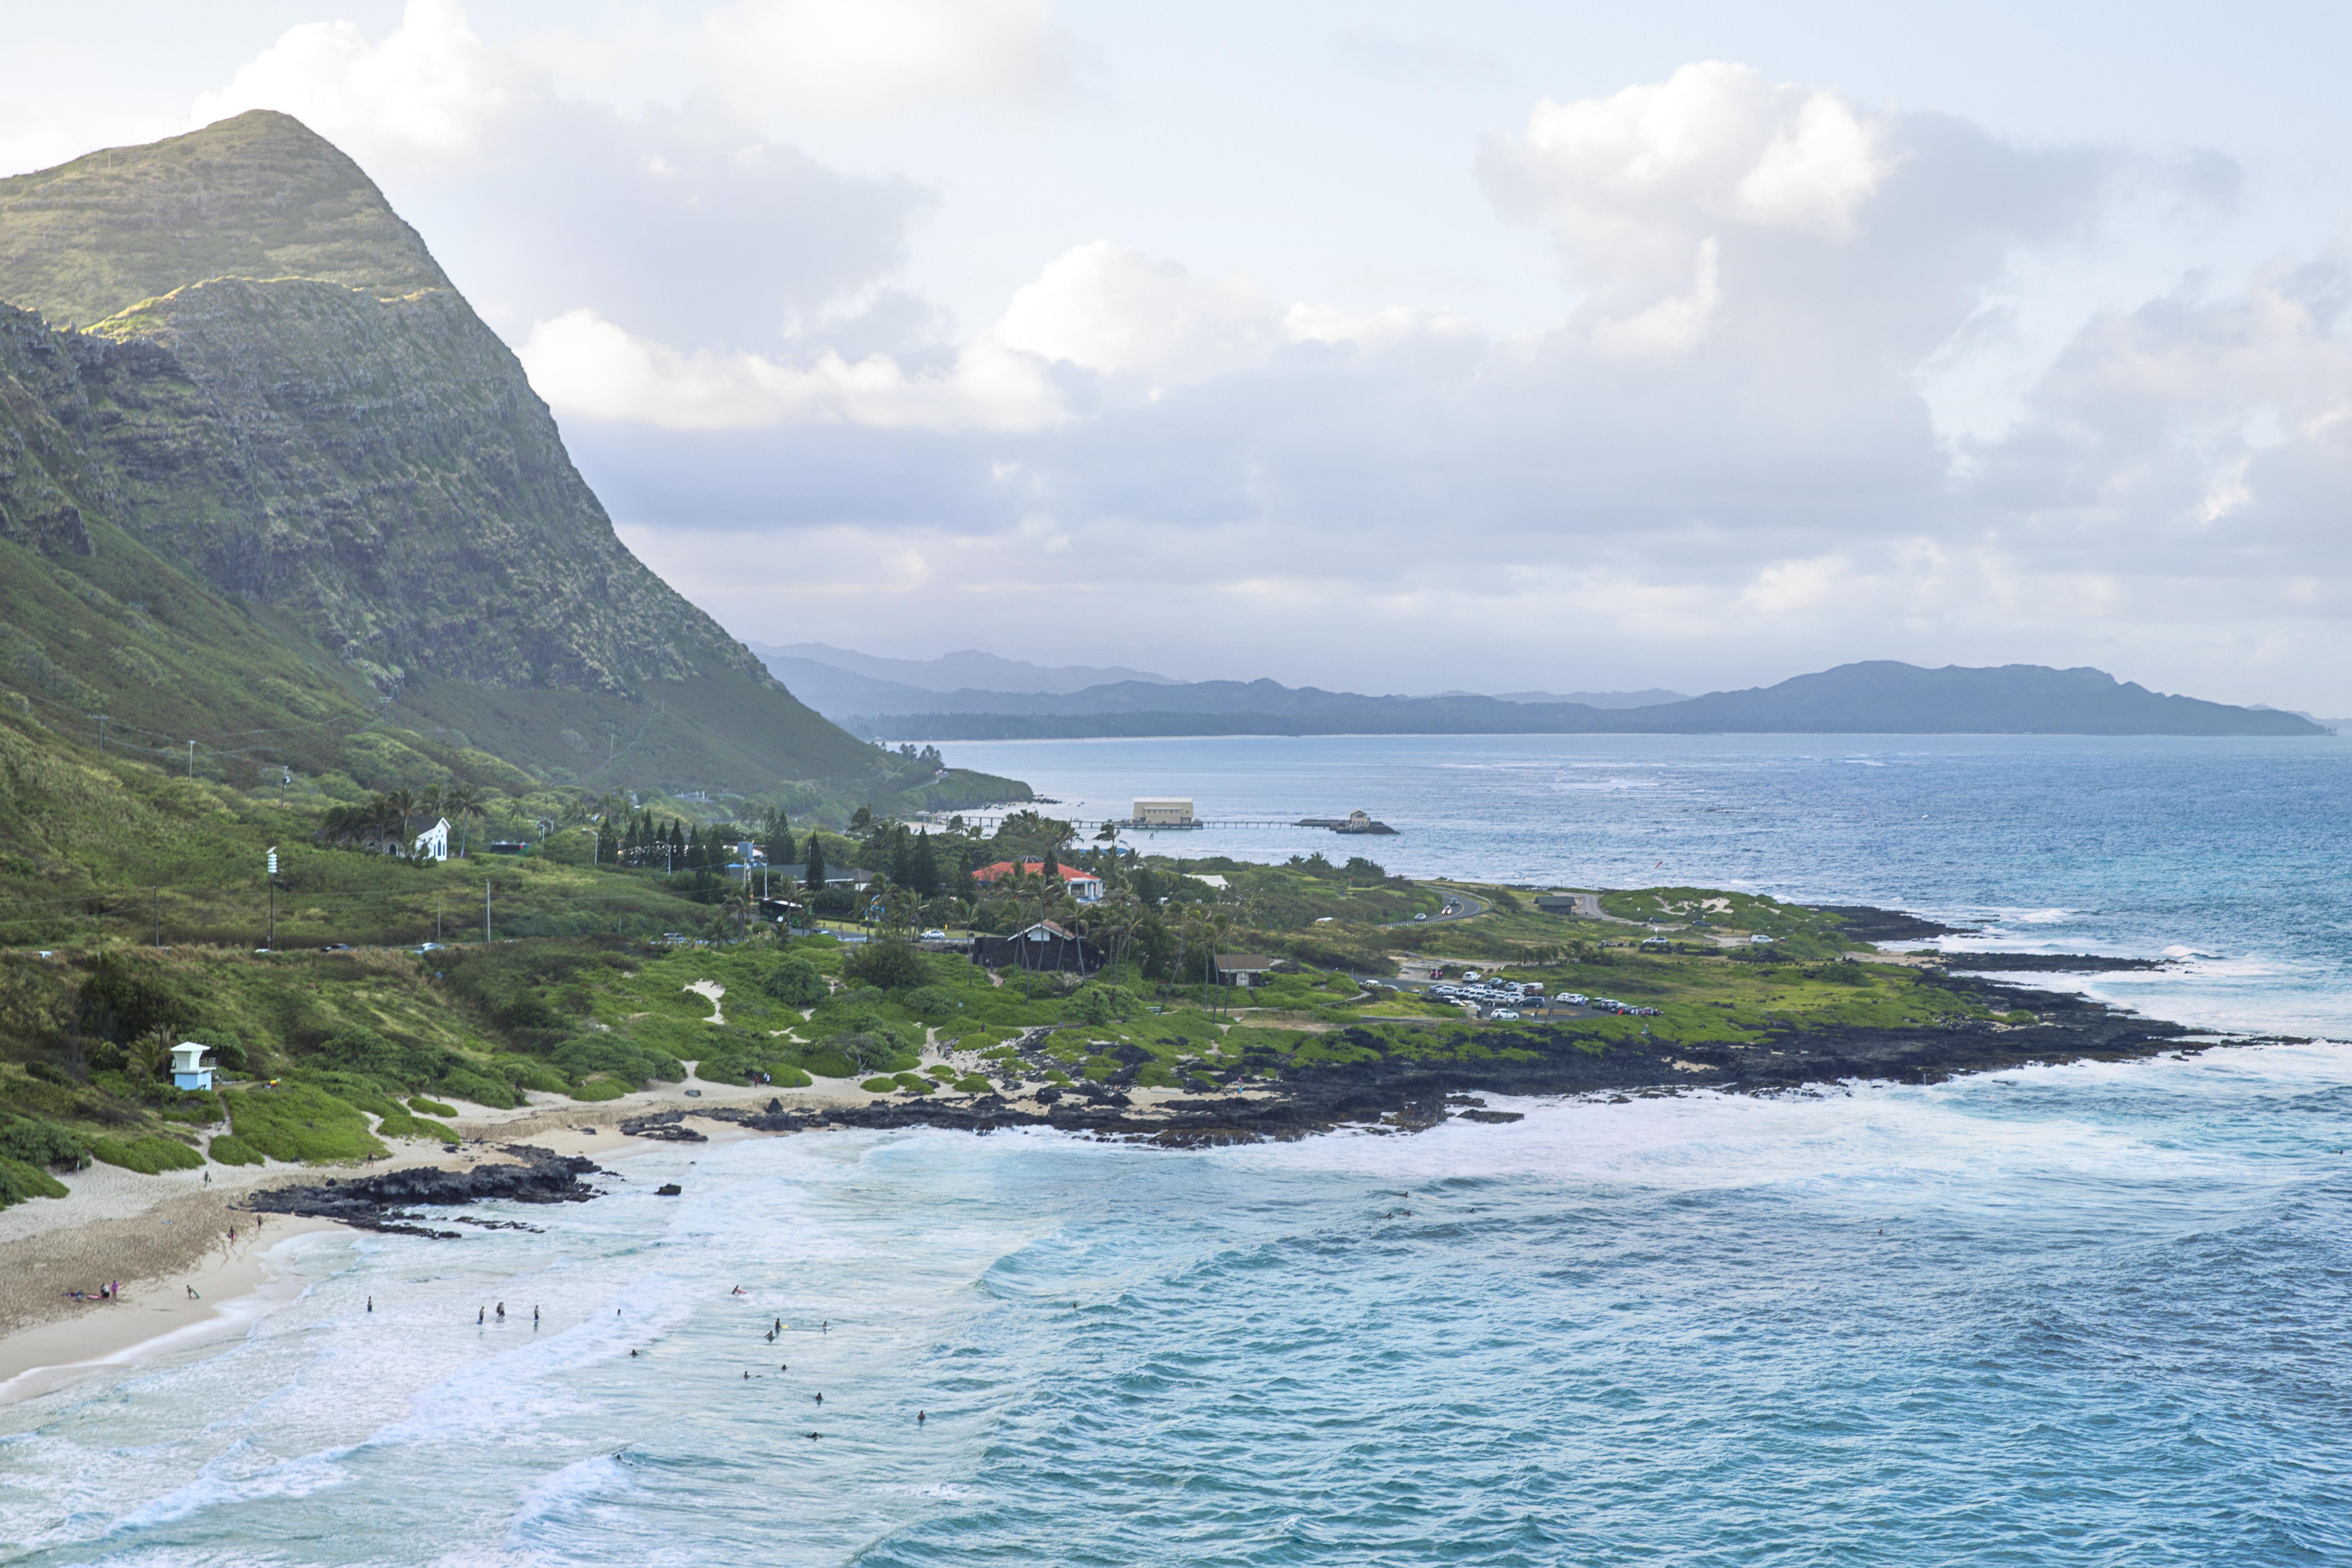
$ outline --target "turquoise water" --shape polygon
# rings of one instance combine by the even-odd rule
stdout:
[[[452,1244],[324,1234],[288,1243],[314,1285],[243,1335],[0,1412],[1,1562],[37,1563],[2320,1563],[2351,1557],[2352,1052],[2323,1040],[2131,1064],[2035,1069],[1930,1087],[1866,1085],[1791,1097],[1519,1104],[1525,1121],[1203,1152],[1146,1152],[1041,1134],[843,1134],[655,1149],[621,1164],[614,1195]],[[1387,765],[1441,805],[1382,847],[1415,868],[1581,879],[1672,845],[1690,877],[1980,914],[2010,942],[2202,952],[2164,994],[2197,1011],[2341,1016],[2343,751],[2254,744],[1946,742],[1895,751],[1652,741],[1645,757],[1563,758],[1548,741],[1413,743]],[[1381,742],[1332,742],[1327,793],[1289,809],[1366,805],[1406,827],[1406,807],[1337,788],[1376,773]],[[1478,800],[1550,802],[1539,821],[1480,824]],[[1195,742],[1198,777],[1246,777],[1248,766]],[[477,1328],[476,1308],[504,1300],[509,1326]]]

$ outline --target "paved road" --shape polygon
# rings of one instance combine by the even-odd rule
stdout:
[[[1440,912],[1421,920],[1411,919],[1389,923],[1389,927],[1423,926],[1474,918],[1489,910],[1492,902],[1468,894],[1440,888],[1441,894],[1444,901]]]

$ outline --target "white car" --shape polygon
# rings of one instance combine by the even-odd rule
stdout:
[[[944,930],[937,929],[926,930],[920,933],[920,940],[929,941],[942,941],[947,940],[947,934]]]
[[[1496,1011],[1491,1015],[1492,1018],[1498,1021],[1519,1021],[1520,1014],[1513,1010],[1505,1009]]]

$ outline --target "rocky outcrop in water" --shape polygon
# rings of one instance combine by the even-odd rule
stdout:
[[[515,1158],[515,1163],[481,1164],[465,1170],[417,1167],[352,1179],[260,1189],[250,1195],[242,1206],[264,1212],[323,1217],[369,1230],[449,1239],[462,1233],[422,1226],[411,1209],[488,1202],[545,1204],[584,1201],[597,1193],[582,1179],[601,1170],[584,1157],[558,1155],[536,1145],[504,1145],[500,1152]]]

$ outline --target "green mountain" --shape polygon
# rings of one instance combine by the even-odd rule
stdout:
[[[178,139],[92,154],[58,168],[0,181],[0,299],[40,315],[0,314],[0,535],[21,550],[1,574],[31,598],[59,570],[122,603],[203,603],[214,630],[175,654],[138,641],[101,651],[11,615],[9,635],[79,683],[60,701],[116,703],[109,662],[161,671],[142,696],[162,731],[279,727],[335,710],[503,758],[551,783],[764,790],[793,780],[846,794],[890,784],[891,763],[798,702],[753,655],[630,554],[566,453],[554,421],[506,344],[481,321],[357,164],[288,115],[255,110]],[[159,696],[201,669],[240,689]]]

